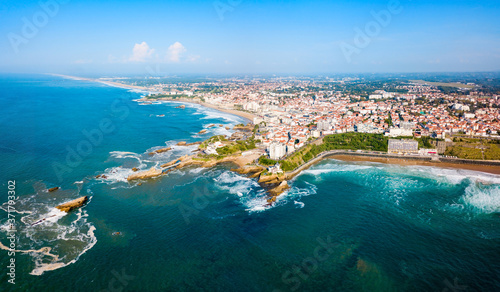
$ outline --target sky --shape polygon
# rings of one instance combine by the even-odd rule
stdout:
[[[180,1],[74,0],[0,1],[0,72],[83,74],[114,74],[161,75],[190,73],[237,74],[306,74],[329,73],[426,72],[453,72],[500,71],[500,1],[434,0],[308,1],[260,1],[252,0]]]

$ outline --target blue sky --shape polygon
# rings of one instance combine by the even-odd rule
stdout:
[[[221,73],[276,73],[295,74],[318,73],[480,71],[499,71],[500,65],[500,1],[447,1],[408,0],[342,1],[260,1],[238,0],[196,1],[135,1],[53,0],[25,1],[4,1],[0,3],[0,72],[48,72],[82,74],[103,74],[132,73],[136,74]]]

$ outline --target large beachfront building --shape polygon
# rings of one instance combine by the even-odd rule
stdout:
[[[269,149],[269,155],[271,159],[276,160],[280,159],[281,158],[286,155],[286,145],[281,143],[280,143],[275,142],[271,143],[268,149]]]
[[[388,153],[393,154],[417,154],[418,152],[418,141],[410,139],[404,139],[400,140],[394,139],[390,139],[388,143]]]

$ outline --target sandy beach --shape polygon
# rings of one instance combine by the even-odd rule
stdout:
[[[444,168],[448,168],[463,169],[483,172],[500,175],[500,167],[494,166],[481,165],[467,164],[460,164],[440,162],[431,162],[420,160],[410,160],[395,158],[386,158],[374,157],[362,156],[340,155],[328,156],[328,158],[338,159],[339,160],[353,162],[358,162],[365,161],[382,163],[389,164],[394,164],[406,166],[418,165],[425,166],[430,166]]]
[[[62,77],[75,80],[97,82],[110,86],[118,87],[126,89],[133,89],[147,91],[149,90],[146,87],[130,85],[117,82],[110,81],[92,78],[88,78],[75,76],[72,76],[60,74],[48,74],[50,75]]]
[[[202,106],[214,109],[242,117],[252,122],[253,122],[254,117],[258,117],[252,113],[231,109],[223,108],[216,105],[203,102],[197,102],[192,100],[184,99],[173,100],[171,99],[163,99],[166,101],[175,101],[184,102],[202,105]],[[117,82],[103,80],[97,79],[66,75],[58,74],[50,74],[50,75],[62,77],[77,80],[96,82],[102,83],[107,85],[112,86],[128,89],[134,89],[138,90],[149,91],[146,87],[130,85]]]
[[[258,116],[248,112],[245,112],[237,110],[222,108],[215,105],[202,102],[198,103],[201,104],[203,106],[211,108],[224,112],[239,116],[249,120],[249,121],[253,123],[253,119]]]

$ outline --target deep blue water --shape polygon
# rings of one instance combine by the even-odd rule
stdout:
[[[144,94],[101,84],[42,75],[1,75],[0,81],[0,168],[1,202],[7,202],[7,180],[16,180],[16,209],[25,213],[16,213],[17,249],[34,250],[49,246],[56,259],[38,252],[16,254],[16,285],[8,284],[7,267],[10,258],[6,251],[0,250],[1,274],[0,291],[97,291],[119,289],[126,291],[497,291],[500,287],[500,177],[479,172],[418,166],[407,167],[365,162],[351,163],[334,160],[326,160],[306,171],[290,183],[292,187],[273,207],[265,207],[265,194],[255,181],[231,172],[230,165],[208,169],[192,168],[174,171],[161,178],[138,184],[125,182],[133,167],[146,169],[189,153],[197,147],[176,147],[178,141],[199,141],[216,134],[231,134],[224,128],[246,121],[238,117],[192,105],[177,110],[176,103],[141,105],[134,101]],[[91,201],[82,209],[64,216],[54,212],[53,206],[81,195],[91,195]],[[1,210],[2,242],[6,246],[7,212]],[[173,145],[174,151],[152,156],[148,152]],[[30,226],[33,221],[55,214],[51,222]],[[216,124],[205,136],[195,134],[210,124]],[[60,186],[60,191],[48,193],[45,188]],[[95,179],[97,174],[106,174],[108,179]]]

